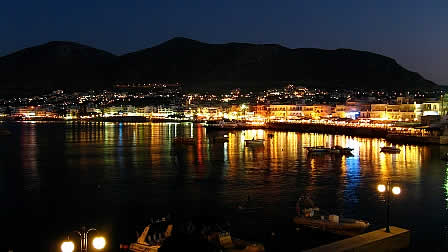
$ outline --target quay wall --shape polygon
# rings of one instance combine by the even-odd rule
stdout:
[[[384,228],[378,230],[363,234],[339,241],[308,250],[306,252],[322,252],[326,251],[339,252],[366,252],[397,251],[402,251],[410,247],[410,243],[411,235],[409,230],[404,229],[397,227],[391,226],[390,228],[391,232],[389,233],[385,232]]]
[[[438,144],[443,145],[448,144],[448,136],[418,136],[398,135],[391,134],[386,136],[386,140],[396,143],[404,143],[425,144]]]

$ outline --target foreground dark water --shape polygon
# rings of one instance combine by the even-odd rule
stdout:
[[[389,144],[381,139],[304,133],[255,130],[229,132],[229,143],[212,143],[210,139],[225,132],[208,131],[199,124],[150,123],[144,124],[102,123],[20,123],[0,124],[13,132],[13,136],[0,136],[0,216],[5,234],[0,245],[1,252],[10,247],[17,251],[59,251],[60,242],[83,223],[99,228],[110,242],[108,251],[116,251],[119,243],[128,243],[136,240],[135,230],[140,232],[151,216],[160,216],[173,211],[188,216],[222,216],[230,214],[232,207],[250,196],[257,208],[252,222],[248,216],[247,223],[240,223],[239,233],[254,239],[273,229],[276,224],[287,222],[293,217],[296,198],[307,192],[319,207],[341,215],[367,220],[376,228],[384,226],[384,198],[376,190],[376,185],[389,177],[402,187],[402,194],[392,200],[392,224],[412,230],[413,247],[427,246],[443,249],[446,238],[448,195],[447,165],[440,160],[440,153],[448,151],[448,147],[407,145],[399,145],[401,154],[380,154],[380,147]],[[308,158],[303,147],[316,145],[340,145],[354,148],[352,157],[317,156]],[[171,143],[175,136],[195,137],[199,142],[194,145],[177,147]],[[244,139],[266,139],[264,147],[254,148],[244,146]],[[268,133],[275,134],[272,139],[267,138]]]

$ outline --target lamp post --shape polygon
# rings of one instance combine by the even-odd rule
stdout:
[[[96,231],[96,229],[94,228],[87,229],[84,225],[80,231],[73,231],[78,234],[80,238],[80,251],[83,252],[87,252],[88,248],[88,233],[92,231]],[[94,248],[98,250],[100,250],[104,248],[106,244],[106,241],[104,237],[99,236],[94,238],[92,243]],[[68,239],[67,240],[61,244],[61,248],[62,252],[73,252],[74,248],[74,243]]]
[[[390,210],[391,192],[395,195],[399,195],[401,192],[401,188],[398,186],[394,186],[392,187],[390,179],[387,179],[386,185],[382,184],[379,184],[377,188],[380,193],[386,192],[385,193],[386,213],[386,227],[385,231],[389,233],[390,233]]]

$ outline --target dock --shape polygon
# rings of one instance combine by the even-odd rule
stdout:
[[[310,252],[322,252],[326,251],[339,252],[368,252],[373,251],[377,252],[384,251],[400,251],[409,248],[410,244],[410,230],[408,230],[393,226],[390,226],[390,233],[385,232],[384,228],[335,242],[311,249],[305,251]]]

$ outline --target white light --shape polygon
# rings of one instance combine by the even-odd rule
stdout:
[[[93,241],[93,245],[95,249],[103,249],[105,247],[106,243],[106,241],[104,237],[95,237]]]
[[[380,184],[380,186],[379,184],[377,188],[379,192],[384,192],[386,190],[386,186],[382,184]]]
[[[62,252],[72,252],[74,249],[74,243],[71,241],[65,241],[67,242],[63,242],[61,246],[61,248]]]
[[[400,187],[396,186],[395,185],[392,189],[393,194],[398,195],[402,192],[401,191]]]

